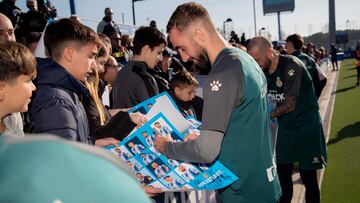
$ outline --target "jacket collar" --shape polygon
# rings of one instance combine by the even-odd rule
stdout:
[[[44,85],[48,85],[62,88],[76,93],[85,97],[85,98],[89,98],[89,92],[80,81],[76,80],[70,73],[66,71],[64,67],[57,63],[53,60],[48,58],[45,59],[41,58],[36,58],[37,60],[37,69],[38,73],[37,80],[37,85],[39,86]]]

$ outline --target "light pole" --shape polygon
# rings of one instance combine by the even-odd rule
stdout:
[[[258,35],[257,34],[257,30],[256,19],[256,13],[255,4],[255,0],[253,0],[253,5],[254,19],[254,31],[255,29],[254,36]]]
[[[277,12],[278,26],[278,32],[279,38],[278,38],[280,42],[282,40],[281,31],[280,15],[280,12]]]
[[[335,43],[336,39],[336,28],[335,11],[335,0],[329,0],[329,39],[328,46],[329,50],[332,43]]]
[[[227,18],[223,23],[223,32],[224,38],[226,38],[225,25],[226,23],[231,22],[232,22],[232,19],[231,18]]]
[[[143,0],[132,0],[132,6],[133,20],[133,25],[136,25],[135,16],[135,11],[134,2],[141,1],[145,1]]]
[[[70,0],[70,7],[71,15],[75,15],[76,13],[75,4],[75,0]]]

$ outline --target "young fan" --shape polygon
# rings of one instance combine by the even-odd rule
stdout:
[[[197,119],[201,121],[202,115],[203,100],[199,97],[195,96],[195,92],[199,84],[197,80],[192,76],[190,72],[186,71],[180,71],[175,74],[170,82],[171,84],[171,90],[170,94],[181,111],[185,117],[189,116],[193,116]]]
[[[26,112],[28,109],[28,105],[30,102],[30,98],[35,88],[34,84],[32,82],[36,75],[36,62],[31,52],[24,46],[15,42],[9,41],[1,44],[0,47],[0,135],[20,136],[23,135],[21,118],[17,119],[17,117],[11,115],[16,112]]]

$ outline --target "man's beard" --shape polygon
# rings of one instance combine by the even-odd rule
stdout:
[[[193,58],[195,59],[194,61],[197,67],[198,68],[203,69],[210,68],[211,66],[211,65],[207,52],[204,50],[206,49],[200,48],[200,53],[198,57],[197,58]]]
[[[269,70],[270,66],[271,68],[272,61],[270,59],[266,59],[266,61],[262,68],[264,69],[262,70]]]

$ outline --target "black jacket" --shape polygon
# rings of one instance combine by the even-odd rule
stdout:
[[[113,100],[114,108],[130,108],[147,99],[158,94],[159,90],[158,86],[153,76],[147,71],[148,67],[144,62],[131,61],[126,64],[124,68],[121,69],[117,76],[115,84],[112,91],[113,93]]]
[[[198,120],[201,121],[202,119],[203,101],[203,99],[197,96],[195,96],[193,100],[186,102],[183,101],[177,98],[173,92],[169,92],[169,94],[172,98],[180,110],[184,117],[192,116]]]
[[[35,92],[29,112],[31,121],[33,122],[33,131],[36,133],[51,133],[69,140],[79,141],[85,143],[93,143],[89,135],[89,129],[88,122],[80,97],[85,100],[89,100],[89,94],[86,88],[72,76],[61,66],[51,59],[37,59],[38,66],[37,69],[37,88]]]
[[[147,70],[154,78],[159,88],[159,93],[166,91],[169,91],[169,86],[168,77],[167,79],[163,77],[164,73],[157,67],[156,67],[152,69],[148,68]]]
[[[101,125],[100,116],[93,99],[88,100],[84,100],[83,103],[88,120],[89,125],[90,129],[90,135],[94,141],[97,139],[111,137],[121,141],[123,139],[136,127],[136,124],[132,122],[127,112],[119,112],[112,117],[111,116],[106,108],[102,105],[103,110],[104,108],[106,123],[103,125]]]

